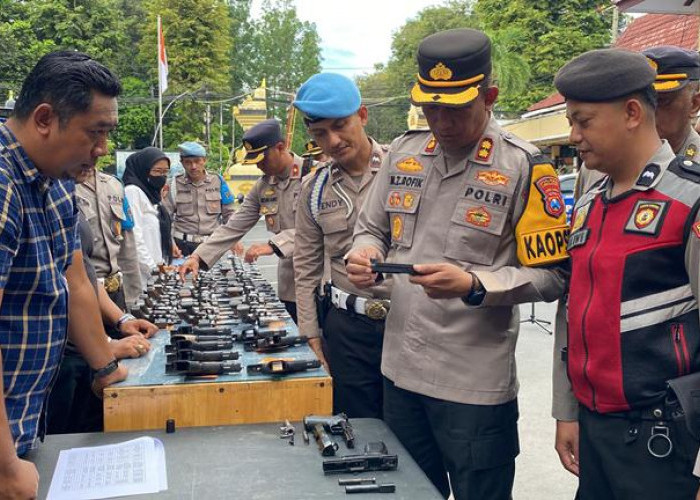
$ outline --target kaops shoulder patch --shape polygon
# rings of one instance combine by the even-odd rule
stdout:
[[[531,159],[530,176],[526,194],[526,203],[522,214],[516,226],[515,231],[517,246],[517,255],[520,263],[525,266],[537,266],[550,265],[567,259],[566,243],[569,232],[557,175],[552,165],[542,157],[538,156]]]

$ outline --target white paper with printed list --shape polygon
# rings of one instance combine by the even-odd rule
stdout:
[[[116,444],[93,447],[75,448],[61,451],[46,500],[85,500],[109,498],[121,496],[154,493],[167,490],[167,476],[164,447],[161,441],[150,437],[143,437]]]

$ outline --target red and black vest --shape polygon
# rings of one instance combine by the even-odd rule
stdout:
[[[573,215],[569,246],[572,270],[568,306],[568,370],[575,397],[588,408],[601,413],[626,411],[650,406],[665,396],[667,380],[700,370],[700,329],[698,317],[698,300],[692,292],[686,261],[686,250],[690,238],[699,238],[689,243],[700,245],[700,228],[695,228],[700,194],[700,167],[677,158],[665,170],[655,164],[648,165],[639,177],[636,189],[609,200],[605,192],[605,179],[579,200]],[[689,265],[697,273],[698,261]]]

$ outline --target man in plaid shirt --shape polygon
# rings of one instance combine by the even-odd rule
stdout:
[[[77,211],[73,178],[85,169],[93,168],[98,158],[107,154],[107,135],[117,124],[117,96],[121,90],[118,80],[109,70],[84,54],[66,51],[48,54],[41,59],[27,77],[16,102],[13,116],[0,127],[0,367],[2,375],[0,386],[0,493],[11,498],[28,498],[36,496],[39,476],[33,464],[20,458],[33,446],[37,436],[43,437],[43,413],[68,335],[96,372],[93,387],[98,395],[106,385],[125,379],[126,369],[118,365],[108,347],[95,294],[86,275],[76,231]]]

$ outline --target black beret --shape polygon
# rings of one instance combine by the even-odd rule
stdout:
[[[243,144],[246,151],[246,155],[242,163],[245,164],[257,164],[264,158],[265,150],[271,146],[284,141],[281,131],[280,124],[276,119],[272,118],[263,121],[254,126],[244,133],[243,138]]]
[[[676,91],[682,89],[690,80],[700,80],[700,54],[696,51],[687,50],[674,46],[659,46],[644,50],[642,53],[647,57],[651,66],[655,69],[657,74],[654,86],[657,91],[663,93]]]
[[[587,52],[571,60],[559,70],[554,79],[554,84],[558,91],[567,99],[589,102],[598,102],[611,101],[628,95],[646,88],[654,82],[656,73],[642,54],[620,49],[600,49]]]
[[[452,106],[463,106],[475,99],[481,82],[491,74],[491,43],[488,37],[481,31],[466,28],[448,30],[436,33],[425,38],[418,47],[417,60],[419,68],[418,79],[411,92],[411,102],[418,106],[429,104]]]

